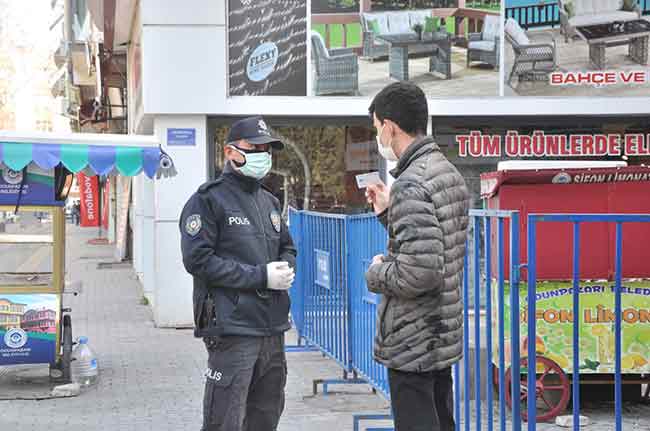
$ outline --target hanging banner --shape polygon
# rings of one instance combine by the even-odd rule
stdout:
[[[230,95],[265,95],[306,96],[307,62],[307,0],[290,1],[284,0],[260,0],[256,1],[230,0],[228,17],[229,67]]]
[[[78,182],[80,190],[81,202],[81,216],[80,225],[83,227],[99,227],[99,214],[98,210],[99,194],[98,180],[97,176],[87,176],[82,173],[78,173]]]

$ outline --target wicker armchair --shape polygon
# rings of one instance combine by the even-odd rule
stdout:
[[[352,49],[327,49],[324,41],[321,35],[316,32],[312,32],[311,38],[312,50],[312,62],[314,66],[314,95],[337,94],[343,94],[350,93],[355,95],[359,95],[358,86],[358,58]]]
[[[469,67],[471,62],[476,61],[486,63],[491,65],[498,70],[499,66],[499,52],[500,40],[499,35],[500,31],[500,17],[495,15],[486,15],[484,21],[481,33],[469,33],[467,53],[467,67]]]
[[[514,19],[509,18],[505,26],[505,38],[512,46],[514,53],[514,58],[512,70],[508,78],[507,83],[511,86],[512,78],[516,75],[519,81],[548,81],[548,74],[559,68],[556,61],[556,47],[555,40],[550,36],[544,37],[545,40],[539,39],[532,42]]]

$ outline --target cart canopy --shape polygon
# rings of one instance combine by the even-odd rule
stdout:
[[[0,169],[7,168],[13,171],[19,171],[33,164],[44,170],[50,170],[61,164],[74,173],[82,172],[88,175],[106,176],[119,174],[125,176],[134,176],[144,172],[147,177],[152,178],[174,176],[176,172],[169,156],[160,148],[157,138],[153,136],[96,134],[27,133],[0,131]]]

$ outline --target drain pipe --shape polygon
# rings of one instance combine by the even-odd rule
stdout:
[[[67,112],[63,113],[68,117],[71,98],[71,93],[70,89],[73,84],[72,46],[74,41],[74,33],[73,29],[74,15],[72,0],[64,0],[64,34],[66,58],[66,77],[65,96],[68,103]]]

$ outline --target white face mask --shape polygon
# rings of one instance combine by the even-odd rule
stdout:
[[[389,142],[389,144],[386,148],[383,144],[382,146],[381,137],[385,127],[383,125],[376,136],[379,154],[385,159],[391,161],[397,161],[399,157],[397,157],[390,144],[393,142]]]

